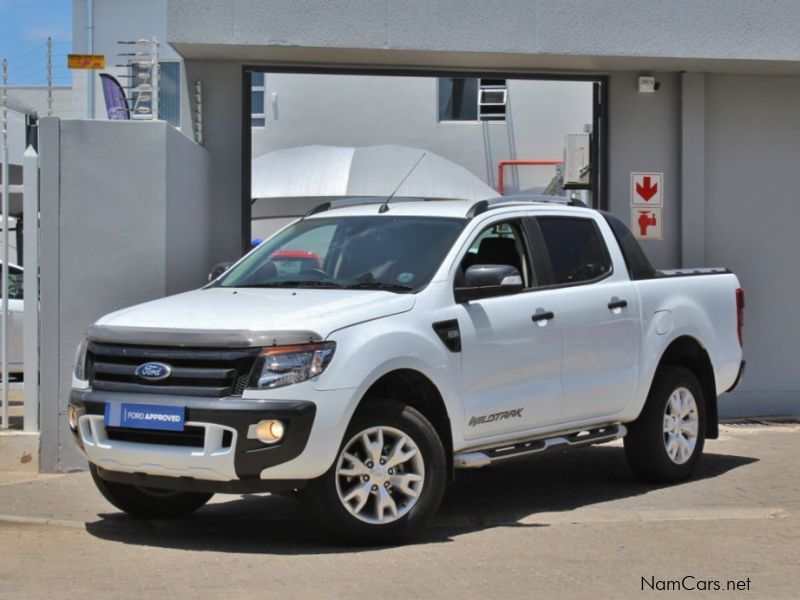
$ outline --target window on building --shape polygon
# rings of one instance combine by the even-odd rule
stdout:
[[[504,121],[506,112],[507,94],[506,80],[502,79],[481,79],[478,99],[479,111],[479,116],[482,121]]]
[[[255,72],[251,74],[251,127],[264,127],[266,123],[265,108],[265,73],[261,72]]]
[[[550,258],[555,284],[565,284],[589,281],[605,276],[611,269],[611,262],[603,240],[595,224],[591,219],[564,217],[539,217],[537,221]]]
[[[439,78],[439,121],[477,121],[477,101],[478,79],[453,78]]]
[[[180,62],[176,61],[159,62],[158,115],[160,119],[166,121],[176,127],[180,127]],[[147,88],[152,85],[149,66],[141,63],[131,63],[131,84],[133,88],[140,87],[140,90],[131,90],[130,97],[130,106],[133,111],[132,118],[139,118],[152,113],[152,94]]]
[[[507,92],[506,79],[439,78],[439,92],[438,97],[439,107],[439,121],[505,121],[507,99]]]

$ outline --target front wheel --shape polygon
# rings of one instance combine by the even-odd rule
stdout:
[[[343,443],[333,465],[324,475],[310,483],[302,492],[311,513],[322,528],[341,541],[360,544],[382,544],[402,541],[427,523],[439,506],[445,488],[447,473],[444,449],[435,429],[423,415],[413,408],[395,403],[381,403],[367,408],[355,416],[345,435]]]
[[[136,486],[104,480],[99,475],[95,465],[90,464],[90,470],[94,483],[103,496],[115,507],[130,515],[143,518],[172,518],[188,515],[206,504],[214,494],[208,493],[188,492]]]
[[[702,389],[695,375],[684,367],[669,366],[661,368],[657,374],[646,403],[639,418],[629,426],[629,431],[624,440],[626,456],[630,465],[638,477],[650,482],[667,483],[688,478],[692,473],[703,451],[706,427],[705,401]]]

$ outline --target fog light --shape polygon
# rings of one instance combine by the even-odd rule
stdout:
[[[68,408],[68,425],[72,431],[77,431],[78,423],[78,417],[77,412],[74,407],[70,405]]]
[[[250,426],[247,435],[248,439],[257,439],[265,444],[273,444],[278,442],[283,438],[285,431],[285,426],[281,421],[272,419],[268,420],[263,420],[256,424]]]

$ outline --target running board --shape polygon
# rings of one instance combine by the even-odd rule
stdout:
[[[501,461],[568,447],[573,448],[608,442],[624,437],[628,431],[623,424],[616,424],[590,429],[586,429],[549,438],[540,438],[532,440],[522,441],[482,450],[459,453],[454,456],[454,466],[461,469],[480,468]]]

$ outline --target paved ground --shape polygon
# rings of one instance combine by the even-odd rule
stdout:
[[[420,542],[396,548],[338,548],[321,543],[297,503],[278,496],[220,496],[192,518],[176,521],[136,521],[119,514],[95,492],[86,473],[51,476],[0,475],[0,598],[113,598],[254,596],[284,598],[592,598],[691,597],[798,598],[800,594],[800,466],[797,456],[800,425],[724,426],[722,439],[711,443],[697,479],[671,488],[638,484],[628,472],[620,446],[597,447],[460,475],[435,522]],[[723,591],[658,592],[675,580],[700,588],[703,580],[719,581]],[[749,590],[724,591],[729,580]]]

